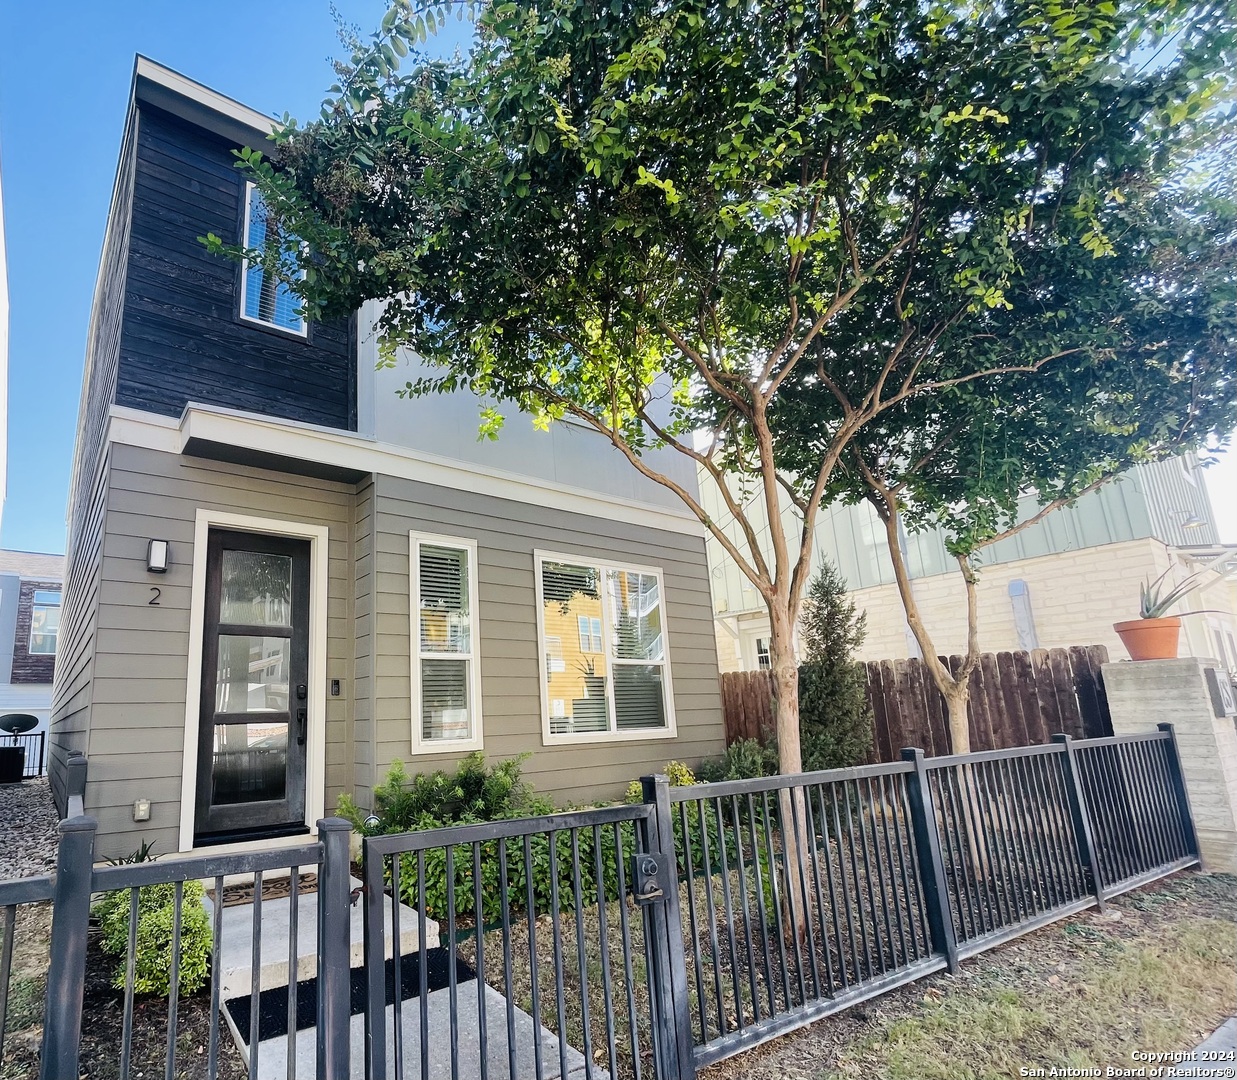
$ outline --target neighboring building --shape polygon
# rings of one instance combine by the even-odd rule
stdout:
[[[1134,468],[1117,480],[982,553],[979,592],[980,648],[993,651],[1103,644],[1113,659],[1128,658],[1112,624],[1138,617],[1139,585],[1168,570],[1173,581],[1208,566],[1199,587],[1174,610],[1210,610],[1184,619],[1181,654],[1213,658],[1237,670],[1237,547],[1219,545],[1212,509],[1196,458],[1189,455]],[[827,559],[841,569],[856,605],[868,613],[868,635],[859,659],[896,659],[918,654],[894,579],[882,524],[869,504],[822,508],[816,529],[813,560]],[[750,670],[768,664],[768,621],[760,599],[718,543],[710,538],[708,545],[721,670]],[[966,652],[965,588],[939,529],[907,536],[906,555],[920,612],[942,654]],[[703,506],[721,522],[729,518],[713,483],[702,483]],[[766,536],[767,526],[758,503],[750,506]],[[1029,497],[1021,509],[1025,518],[1034,513],[1037,505]],[[784,526],[797,532],[797,523],[786,509]]]
[[[266,224],[262,203],[233,164],[233,147],[263,145],[272,121],[155,63],[138,58],[89,334],[69,510],[68,574],[53,720],[53,789],[63,804],[63,764],[71,750],[88,755],[87,811],[99,819],[99,855],[124,855],[146,838],[166,852],[303,833],[347,791],[364,804],[395,758],[416,771],[450,766],[474,748],[496,758],[529,754],[524,771],[535,787],[565,803],[618,797],[628,781],[678,758],[693,761],[719,752],[724,742],[703,530],[672,494],[640,477],[607,443],[568,423],[542,433],[515,416],[497,444],[477,441],[478,402],[466,395],[405,402],[395,394],[414,374],[414,358],[377,372],[372,310],[340,322],[304,325],[288,292],[261,272],[209,254],[197,239],[208,232],[261,244]],[[696,484],[690,462],[672,453],[660,464],[684,484]]]
[[[7,490],[7,466],[8,434],[7,430],[8,406],[9,303],[2,175],[2,163],[0,163],[0,522],[2,519]]]
[[[36,716],[40,724],[30,735],[42,733],[45,741],[52,705],[52,689],[57,649],[64,561],[63,556],[15,551],[0,551],[0,714],[24,713]],[[27,745],[27,773],[34,771],[37,762],[33,755],[39,751],[35,740],[24,740]],[[7,737],[0,735],[0,742],[8,742]]]

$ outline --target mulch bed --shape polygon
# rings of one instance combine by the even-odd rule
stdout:
[[[958,975],[938,974],[904,986],[701,1071],[700,1080],[824,1080],[838,1076],[885,1076],[887,1065],[880,1054],[938,1003],[955,997],[961,1004],[994,992],[1026,1001],[1047,989],[1054,1004],[1045,1011],[1046,1021],[1061,1023],[1075,1006],[1071,998],[1080,965],[1119,942],[1134,948],[1155,942],[1173,928],[1216,921],[1232,924],[1237,937],[1237,878],[1184,872],[1113,900],[1108,916],[1090,910],[1024,936],[963,963]],[[1237,974],[1230,981],[1229,1004],[1212,1015],[1191,1017],[1196,1022],[1180,1045],[1147,1045],[1143,1031],[1161,1006],[1151,1002],[1113,1007],[1110,1025],[1122,1028],[1115,1040],[1129,1039],[1129,1049],[1188,1050],[1237,1006]],[[966,1062],[955,1058],[951,1076],[1018,1075],[985,1068],[982,1052]],[[1006,1030],[998,1039],[1012,1039],[1015,1033]],[[1086,1056],[1086,1064],[1096,1065],[1099,1059]]]
[[[92,929],[88,938],[86,978],[83,999],[80,1077],[90,1080],[115,1080],[119,1079],[125,994],[112,986],[118,960],[102,953],[98,932]],[[205,1080],[207,1069],[211,1013],[209,983],[199,993],[180,998],[177,1009],[175,1077],[179,1080]],[[141,996],[134,998],[134,1008],[130,1075],[134,1078],[164,1076],[168,1041],[168,1001],[164,998]],[[32,991],[40,1006],[33,1025],[17,1032],[10,1030],[6,1043],[5,1059],[0,1068],[0,1080],[21,1080],[38,1075],[41,1028],[41,992],[45,981],[40,977]],[[220,1021],[218,1080],[244,1080],[247,1074],[228,1030]],[[19,926],[18,944],[31,939]]]

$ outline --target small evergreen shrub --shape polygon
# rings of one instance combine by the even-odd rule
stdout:
[[[685,763],[678,761],[671,761],[667,763],[664,771],[671,787],[693,786],[698,782],[697,778]],[[625,802],[629,804],[635,804],[643,802],[643,789],[640,780],[634,780],[629,783],[626,793]]]
[[[175,885],[170,882],[141,887],[138,893],[138,918],[135,958],[135,993],[169,995],[172,963],[173,925],[176,907]],[[200,882],[187,880],[182,887],[179,991],[182,996],[192,994],[206,984],[212,943],[209,919],[203,904],[203,888]],[[130,916],[130,890],[122,889],[107,894],[94,907],[102,933],[102,949],[107,955],[120,957],[113,980],[114,987],[124,988],[126,974]]]
[[[465,757],[453,774],[442,770],[410,777],[401,761],[394,761],[385,780],[374,789],[374,815],[380,823],[366,828],[365,816],[351,797],[342,796],[337,811],[365,835],[382,835],[554,814],[553,802],[537,793],[521,776],[522,758],[508,759],[490,767],[480,752]],[[480,896],[485,920],[498,919],[503,908],[522,910],[528,907],[529,877],[525,868],[523,839],[512,839],[501,845],[497,839],[481,843]],[[542,912],[569,907],[576,892],[572,834],[556,833],[553,850],[547,833],[530,837],[531,885],[534,911]],[[418,873],[417,853],[400,855],[400,898],[433,919],[444,919],[448,911],[447,848],[430,848],[420,854],[423,875]],[[610,900],[618,896],[617,849],[612,827],[598,831],[582,830],[576,834],[575,848],[579,856],[579,889],[586,902],[598,896],[597,854],[600,848],[604,893]],[[475,916],[478,908],[473,845],[461,845],[451,848],[454,915]],[[635,849],[631,827],[623,828],[623,856],[628,862]],[[506,894],[502,888],[502,850],[506,853]]]
[[[772,741],[765,743],[755,739],[743,739],[730,744],[722,756],[702,763],[697,772],[698,782],[709,783],[772,776],[778,773],[778,759],[776,745]]]
[[[799,707],[802,762],[804,771],[844,768],[863,764],[871,750],[873,722],[866,689],[866,675],[863,665],[852,658],[866,637],[866,612],[858,612],[847,594],[843,577],[834,566],[825,562],[813,579],[804,600],[801,624],[805,658],[799,669]]]

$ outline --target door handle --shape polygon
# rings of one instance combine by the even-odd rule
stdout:
[[[306,741],[306,729],[307,711],[304,707],[297,710],[298,733],[297,738],[297,744],[303,746]]]

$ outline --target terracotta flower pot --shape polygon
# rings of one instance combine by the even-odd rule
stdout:
[[[1132,660],[1139,661],[1144,660],[1173,659],[1177,657],[1181,621],[1179,617],[1137,619],[1114,624],[1114,629],[1121,639]]]

